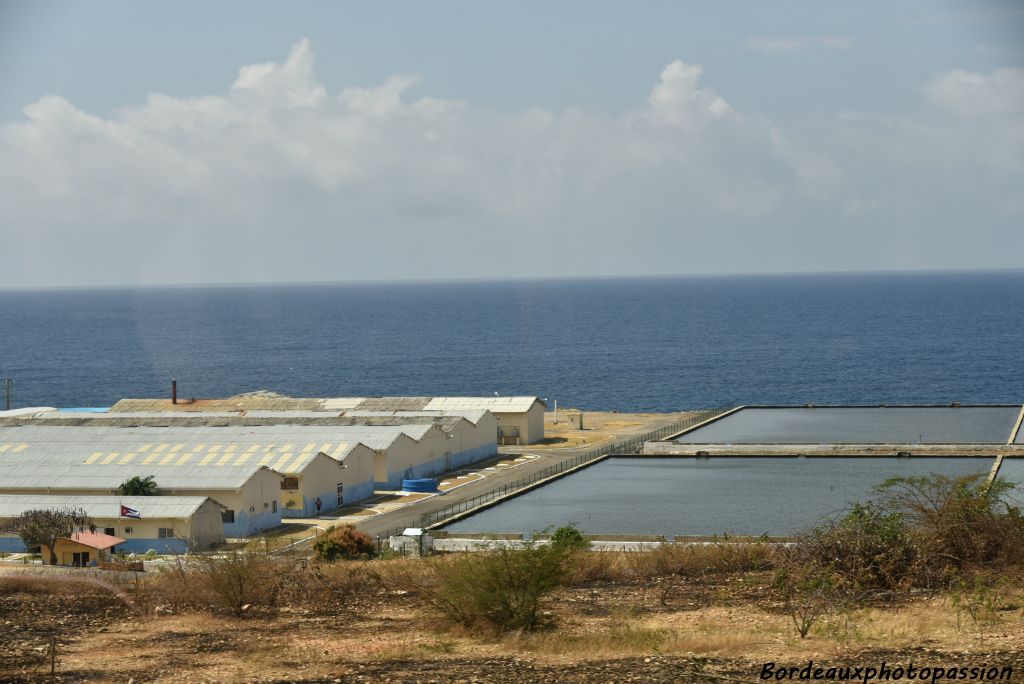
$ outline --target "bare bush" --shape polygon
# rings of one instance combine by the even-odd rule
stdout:
[[[192,556],[189,566],[194,575],[191,580],[198,591],[205,593],[214,603],[240,616],[248,606],[269,608],[276,607],[282,592],[287,583],[293,581],[301,568],[300,564],[292,559],[276,557],[256,549],[233,550],[223,554]]]

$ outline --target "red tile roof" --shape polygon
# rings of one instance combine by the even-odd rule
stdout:
[[[127,542],[122,538],[97,532],[82,531],[72,534],[70,540],[91,548],[102,550]]]

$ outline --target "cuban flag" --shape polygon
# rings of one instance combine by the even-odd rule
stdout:
[[[122,504],[120,507],[120,517],[125,518],[130,518],[141,519],[141,515],[139,511],[135,509],[129,507]]]

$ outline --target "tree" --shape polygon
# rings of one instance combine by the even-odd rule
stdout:
[[[138,476],[134,476],[121,484],[118,489],[118,493],[123,496],[155,496],[157,493],[157,485],[155,481],[154,476],[150,475],[143,478]]]
[[[35,509],[25,511],[12,521],[11,527],[21,538],[27,547],[44,546],[50,551],[50,564],[58,564],[54,546],[57,540],[63,538],[70,538],[77,530],[86,528],[93,529],[92,521],[83,509]]]

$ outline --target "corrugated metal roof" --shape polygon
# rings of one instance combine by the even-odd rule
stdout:
[[[464,418],[475,425],[490,412],[486,409],[467,409],[455,411],[395,411],[354,409],[343,412],[344,417],[364,417],[368,418],[377,417],[418,418]]]
[[[188,470],[180,467],[153,465],[101,465],[77,463],[14,463],[0,463],[0,488],[8,490],[34,489],[51,490],[86,490],[115,491],[125,480],[134,476],[145,477],[153,474],[160,490],[238,490],[264,467],[231,467]]]
[[[128,496],[106,495],[57,495],[53,494],[7,495],[0,494],[0,518],[10,518],[15,517],[28,510],[41,509],[83,509],[89,517],[97,519],[119,518],[121,504],[138,510],[144,519],[169,518],[182,519],[190,517],[209,498],[200,496]]]
[[[140,412],[135,413],[93,415],[51,413],[38,418],[22,418],[0,419],[0,428],[24,426],[81,427],[109,427],[122,428],[139,427],[162,428],[235,428],[281,426],[299,427],[307,430],[334,427],[347,427],[364,425],[400,427],[407,425],[435,424],[448,432],[458,429],[464,418],[453,413],[436,412],[420,415],[395,416],[385,412],[369,412],[374,415],[338,416],[327,413],[289,412],[250,412],[245,415],[221,412],[174,414]]]
[[[262,467],[286,474],[301,473],[319,454],[341,461],[360,443],[374,450],[385,450],[403,436],[418,441],[438,427],[431,423],[376,426],[360,425],[315,427],[290,425],[225,427],[139,427],[26,425],[0,429],[0,489],[114,489],[129,477],[153,475],[161,490],[239,489]]]
[[[195,401],[181,400],[177,404],[173,404],[170,399],[122,399],[109,409],[111,413],[140,411],[151,412],[155,411],[159,412],[168,411],[177,412],[198,411],[275,410],[319,410],[324,400],[316,398],[298,398],[275,396],[243,396],[220,399],[199,399]]]
[[[140,412],[170,412],[177,413],[195,411],[314,411],[338,412],[352,409],[378,411],[402,411],[486,409],[495,412],[527,412],[540,399],[534,396],[484,397],[356,397],[296,398],[261,392],[220,399],[203,399],[188,403],[171,404],[170,399],[123,399],[110,408],[111,413]]]
[[[476,408],[485,408],[493,413],[517,413],[529,411],[536,402],[545,403],[535,396],[511,396],[507,397],[437,397],[432,399],[424,408],[428,410],[458,410]]]

